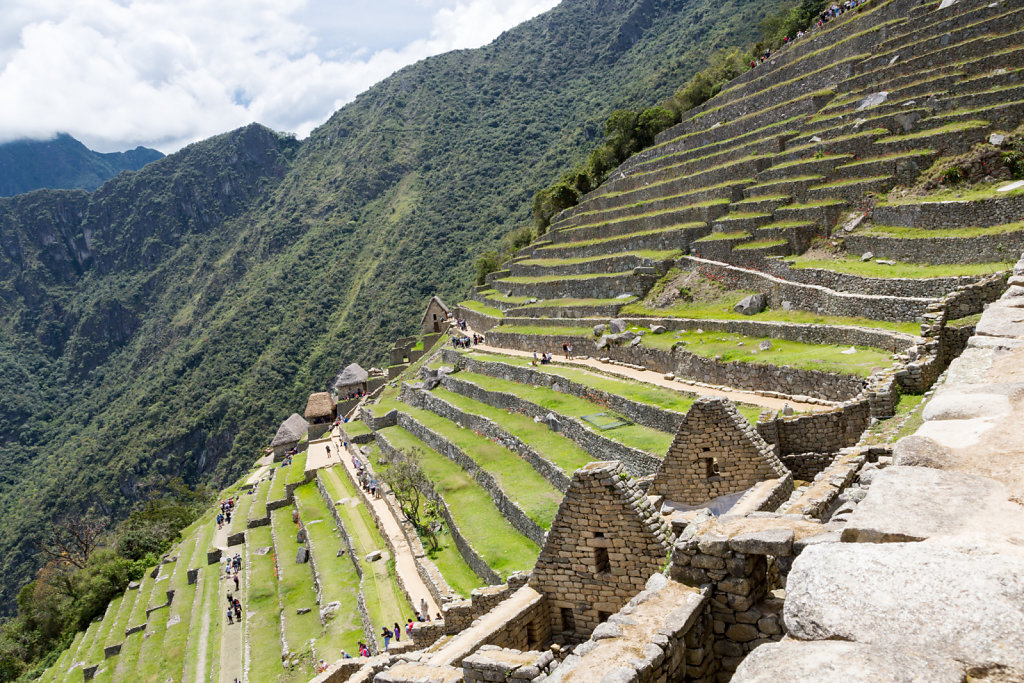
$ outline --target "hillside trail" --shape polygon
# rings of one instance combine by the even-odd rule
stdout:
[[[394,549],[396,570],[411,599],[413,608],[419,611],[420,600],[426,599],[431,615],[440,612],[440,608],[417,571],[413,552],[402,530],[400,522],[383,499],[375,499],[368,496],[361,496],[362,503],[371,505],[377,519],[381,520],[383,531]],[[354,482],[358,481],[357,473],[350,457],[338,459]],[[339,430],[335,429],[331,432],[332,442],[336,446],[331,450],[338,455],[342,452],[342,447]]]
[[[678,379],[668,380],[660,373],[648,370],[640,370],[604,362],[592,357],[569,359],[559,357],[555,359],[560,364],[580,366],[599,370],[603,373],[635,380],[678,391],[683,387],[694,393],[705,396],[724,397],[738,403],[746,403],[781,412],[787,403],[796,412],[822,412],[831,410],[833,406],[807,403],[790,399],[777,398],[725,387],[711,387],[694,382]],[[488,345],[484,342],[471,348],[505,355],[532,358],[533,352],[510,349]],[[466,334],[472,336],[473,329],[466,329]]]
[[[220,646],[220,683],[232,683],[236,680],[243,680],[243,661],[245,624],[237,619],[233,625],[224,624]],[[225,601],[220,598],[229,591],[236,594],[243,606],[243,612],[246,608],[245,582],[240,580],[240,591],[234,591],[233,581],[225,578],[223,571],[218,570],[219,594],[213,615],[204,615],[203,629],[208,635],[210,618],[226,619]],[[211,544],[214,548],[222,550],[224,556],[230,555],[227,541],[229,524],[224,524],[222,528],[215,531]],[[203,637],[204,643],[209,637]],[[204,656],[201,661],[206,661]]]

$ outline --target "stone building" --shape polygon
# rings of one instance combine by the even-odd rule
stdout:
[[[299,441],[306,435],[309,425],[307,421],[300,415],[293,413],[285,420],[281,424],[271,443],[275,461],[280,460],[288,451],[297,446]]]
[[[309,424],[309,436],[311,440],[319,437],[329,430],[331,425],[337,417],[337,410],[335,401],[327,391],[310,394],[305,411],[305,417]]]
[[[652,495],[663,495],[666,501],[691,506],[701,506],[719,497],[743,492],[762,481],[784,477],[789,473],[768,444],[726,398],[703,397],[692,405],[681,425],[648,491]]]
[[[423,334],[439,333],[443,331],[445,322],[450,316],[450,310],[436,295],[431,297],[423,316],[421,320],[421,326]]]
[[[352,363],[344,368],[340,374],[335,377],[332,383],[333,392],[338,400],[344,400],[351,395],[364,394],[368,391],[367,382],[369,378],[369,373],[356,363]]]
[[[568,642],[583,640],[601,623],[621,608],[630,598],[643,589],[648,578],[661,570],[672,542],[672,532],[619,461],[591,462],[576,471],[547,536],[529,584],[547,597],[552,633]]]

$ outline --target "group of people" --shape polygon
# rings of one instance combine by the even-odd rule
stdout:
[[[479,335],[474,332],[471,337],[463,335],[452,337],[452,344],[454,348],[470,348],[471,346],[483,343],[484,339],[483,335]]]
[[[461,318],[456,318],[456,322],[460,330],[465,331],[467,331],[467,324],[465,320]]]
[[[220,503],[220,511],[217,516],[216,521],[217,521],[218,529],[222,528],[225,523],[230,525],[232,513],[234,509],[235,501],[234,497]]]
[[[538,358],[538,353],[534,351],[531,363],[535,366],[539,364],[550,364],[552,361],[552,357],[550,353],[541,353]]]
[[[378,478],[372,474],[360,458],[353,454],[352,459],[353,466],[356,470],[359,483],[363,490],[376,498],[380,498],[381,494],[380,482]]]
[[[224,577],[227,580],[233,580],[235,585],[235,591],[240,590],[239,576],[238,576],[242,568],[242,561],[239,554],[235,553],[234,557],[227,557],[224,561],[225,566]]]
[[[566,359],[573,359],[573,345],[567,342],[563,342],[562,349]]]
[[[228,603],[227,614],[228,624],[233,625],[236,619],[241,624],[242,616],[242,609],[240,601],[229,591],[227,593],[227,599]]]
[[[867,1],[868,0],[846,0],[840,4],[834,3],[822,10],[819,14],[816,24],[819,28],[823,26],[830,21],[853,9]],[[763,63],[769,59],[771,55],[770,50],[766,49],[764,53],[759,57],[754,59],[750,62],[750,67],[755,68],[759,63]],[[802,29],[797,31],[793,38],[787,35],[783,39],[784,45],[804,37],[808,33]]]
[[[346,396],[344,400],[349,400],[353,399],[362,398],[367,395],[365,391],[361,388],[353,391],[349,391]]]

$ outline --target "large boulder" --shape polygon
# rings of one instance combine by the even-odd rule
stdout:
[[[739,666],[731,680],[735,683],[776,683],[783,680],[789,683],[875,683],[881,681],[892,683],[962,683],[964,676],[963,666],[951,659],[913,650],[895,643],[891,646],[878,646],[852,642],[832,641],[800,641],[785,639],[781,642],[764,644],[752,651]]]
[[[618,334],[623,332],[627,329],[627,324],[624,320],[620,319],[613,319],[608,322],[609,330],[614,334]]]
[[[848,640],[875,646],[898,644],[913,651],[953,658],[972,668],[996,669],[1000,666],[1024,676],[1024,557],[1001,554],[974,545],[965,552],[930,541],[919,543],[836,543],[808,546],[794,562],[788,578],[784,615],[787,634],[801,640]]]
[[[734,306],[734,311],[746,315],[753,315],[761,312],[767,307],[767,296],[762,293],[747,296]]]
[[[593,333],[595,337],[598,337],[605,333],[606,330],[608,330],[608,326],[604,324],[598,324],[593,326]]]

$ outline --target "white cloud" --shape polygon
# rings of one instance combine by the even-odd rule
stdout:
[[[93,148],[106,151],[144,144],[170,152],[189,142],[254,121],[303,136],[356,94],[402,67],[432,54],[487,44],[505,30],[557,4],[557,0],[385,0],[370,7],[345,7],[332,0],[49,0],[4,0],[0,43],[0,142],[23,137],[44,138],[65,130]]]

